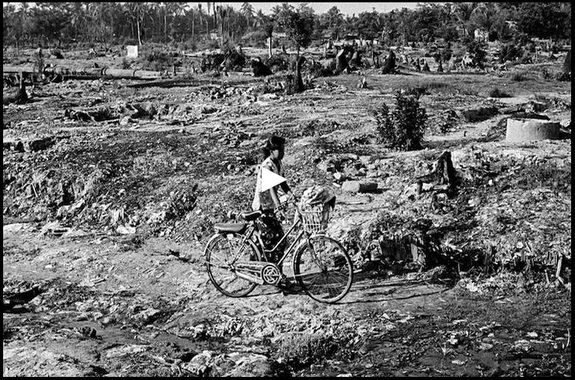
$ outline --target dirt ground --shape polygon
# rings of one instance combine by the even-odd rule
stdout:
[[[250,375],[335,376],[339,375],[370,376],[569,376],[571,370],[570,349],[571,303],[569,295],[551,291],[543,293],[470,291],[463,282],[452,288],[430,283],[415,274],[385,278],[368,273],[359,273],[349,295],[338,305],[318,304],[297,290],[285,295],[271,287],[261,287],[250,297],[236,300],[221,296],[209,283],[200,263],[187,262],[165,251],[166,241],[153,238],[137,249],[123,247],[126,242],[117,238],[89,236],[52,239],[41,237],[26,224],[18,228],[4,228],[4,284],[23,281],[40,286],[41,293],[26,305],[4,314],[4,376],[110,376]],[[515,279],[508,280],[512,290]]]
[[[337,305],[318,304],[296,288],[287,293],[263,285],[246,299],[225,298],[209,283],[201,254],[214,222],[226,220],[227,211],[248,210],[253,190],[254,152],[270,132],[280,132],[289,139],[285,162],[288,177],[300,193],[310,182],[331,185],[339,197],[331,232],[344,240],[351,226],[366,226],[393,201],[397,209],[429,212],[429,199],[403,199],[404,190],[413,182],[413,171],[423,173],[442,151],[451,150],[456,169],[463,172],[469,156],[483,152],[495,168],[498,159],[552,163],[556,184],[521,171],[498,177],[497,188],[482,182],[474,196],[484,197],[479,216],[495,207],[509,211],[505,229],[468,235],[468,240],[488,240],[500,235],[499,246],[533,243],[522,218],[543,230],[536,238],[552,252],[570,252],[570,139],[509,143],[499,123],[509,115],[501,110],[538,105],[545,98],[550,105],[541,112],[570,130],[571,82],[546,81],[537,76],[536,64],[518,67],[531,79],[516,81],[511,74],[426,74],[411,72],[396,76],[367,72],[368,89],[356,88],[361,76],[354,74],[315,79],[315,87],[295,95],[256,92],[263,81],[240,72],[223,78],[198,77],[198,86],[131,89],[127,80],[68,81],[37,86],[29,104],[3,106],[4,178],[3,249],[3,376],[571,376],[571,291],[549,271],[531,277],[507,270],[481,277],[472,269],[462,271],[454,283],[432,277],[432,271],[401,271],[367,267],[356,252],[356,274],[351,292]],[[367,110],[384,101],[392,101],[394,90],[416,86],[428,89],[420,102],[434,118],[447,111],[496,106],[500,113],[478,121],[461,120],[444,133],[430,128],[425,137],[425,150],[413,152],[391,152],[374,142],[374,121]],[[365,194],[344,192],[322,165],[339,154],[370,158],[367,174],[355,171],[356,178],[377,182],[380,192]],[[511,98],[493,99],[486,95],[494,86],[511,93]],[[82,111],[93,116],[106,109],[101,120],[82,119]],[[473,204],[473,194],[462,193],[460,202]],[[45,146],[36,149],[28,142],[42,140]],[[455,238],[450,244],[466,245]]]

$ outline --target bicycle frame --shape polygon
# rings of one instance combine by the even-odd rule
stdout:
[[[302,223],[301,218],[298,218],[284,235],[276,244],[272,249],[266,250],[260,235],[259,230],[252,224],[245,235],[245,239],[251,239],[255,234],[256,242],[255,240],[256,246],[260,249],[262,254],[267,258],[267,253],[273,252],[277,250],[279,246],[283,244],[297,227],[301,226]],[[281,267],[283,263],[289,255],[300,242],[302,237],[309,234],[302,229],[296,236],[295,238],[278,261],[276,264]],[[245,240],[241,241],[244,242]]]
[[[336,302],[347,294],[353,281],[353,268],[351,260],[344,247],[336,240],[326,235],[322,230],[315,232],[314,228],[307,228],[303,213],[294,201],[295,211],[293,221],[287,231],[271,249],[266,249],[259,226],[254,218],[256,215],[250,213],[245,224],[237,224],[229,228],[219,227],[219,233],[215,235],[206,246],[206,254],[212,241],[223,234],[235,236],[235,240],[228,236],[230,251],[223,251],[226,258],[211,263],[211,255],[207,255],[208,272],[211,280],[218,290],[231,297],[237,297],[244,296],[253,290],[254,284],[278,286],[282,280],[291,275],[310,297],[321,302]],[[210,266],[224,269],[224,273],[215,275],[226,279],[226,271],[232,272],[236,277],[253,284],[245,290],[240,289],[236,291],[214,278]],[[282,253],[281,258],[277,261],[268,261],[271,253],[278,252],[281,246],[287,243],[288,238],[293,239]],[[293,254],[293,273],[284,273],[282,268],[288,257]],[[325,252],[328,257],[333,253],[340,261],[323,260],[323,247],[328,247]],[[341,283],[341,290],[338,294],[332,293],[340,288],[333,282]],[[249,257],[245,257],[245,248],[250,252]],[[316,252],[316,238],[319,245],[319,251]],[[338,273],[342,269],[347,272]],[[347,282],[341,282],[345,277]],[[329,273],[336,271],[333,275]]]

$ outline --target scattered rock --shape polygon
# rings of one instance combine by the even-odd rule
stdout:
[[[342,190],[347,192],[358,193],[372,193],[377,191],[378,185],[376,182],[371,182],[351,181],[347,181],[342,184]]]

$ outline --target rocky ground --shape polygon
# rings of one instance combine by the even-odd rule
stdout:
[[[3,375],[8,376],[175,376],[202,375],[345,376],[571,376],[571,311],[570,288],[571,147],[569,139],[513,143],[505,141],[505,120],[528,113],[542,115],[561,124],[565,133],[570,133],[571,83],[545,79],[541,71],[555,69],[554,63],[516,66],[512,72],[482,74],[404,72],[401,76],[365,71],[368,88],[358,88],[361,77],[354,74],[314,79],[313,87],[293,96],[270,90],[279,77],[266,83],[243,72],[220,78],[198,76],[196,85],[171,88],[133,88],[127,80],[66,81],[34,87],[30,102],[3,106]],[[331,187],[338,198],[329,233],[341,239],[354,257],[357,275],[350,294],[337,305],[318,304],[296,289],[287,294],[265,286],[243,300],[220,296],[208,281],[201,252],[215,222],[227,220],[227,212],[249,209],[258,148],[265,137],[274,132],[287,137],[286,173],[297,193],[314,183]],[[395,152],[378,145],[371,109],[384,102],[392,103],[396,89],[420,88],[420,102],[430,116],[423,151]],[[413,193],[414,178],[429,173],[441,152],[450,151],[459,181],[456,197],[433,198],[431,192]],[[376,183],[376,191],[353,192],[354,181]],[[488,93],[496,87],[510,94],[510,98],[490,98]],[[416,242],[429,235],[436,251]]]

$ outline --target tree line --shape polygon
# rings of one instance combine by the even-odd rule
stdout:
[[[432,42],[439,38],[449,42],[464,42],[473,38],[475,29],[484,30],[489,40],[505,42],[533,38],[570,39],[571,27],[571,6],[569,2],[497,2],[419,3],[415,9],[405,8],[384,13],[373,10],[345,16],[335,5],[324,13],[318,14],[304,2],[296,8],[287,2],[276,6],[267,14],[255,10],[252,4],[245,2],[238,9],[212,2],[200,3],[170,2],[41,2],[23,3],[3,3],[3,46],[58,46],[73,43],[141,44],[146,42],[167,43],[187,43],[195,47],[219,37],[220,43],[264,43],[275,32],[291,32],[290,40],[298,47],[307,45],[310,40],[338,40],[350,35],[369,40],[377,40],[386,45]]]

